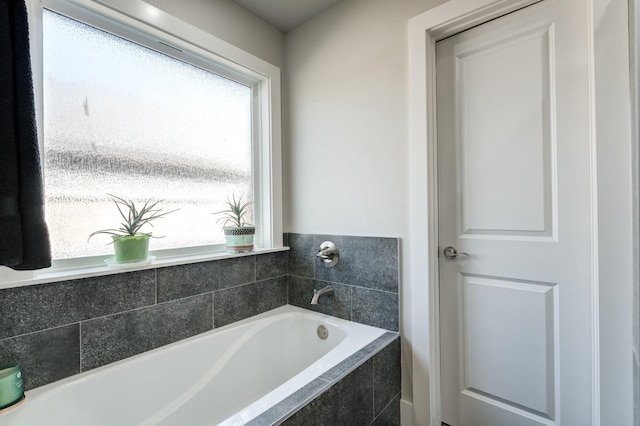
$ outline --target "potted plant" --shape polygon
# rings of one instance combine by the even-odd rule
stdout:
[[[234,194],[230,200],[228,197],[226,202],[228,209],[214,213],[215,214],[224,214],[216,223],[222,223],[225,236],[226,246],[226,251],[237,252],[253,251],[254,244],[255,226],[246,221],[246,216],[250,211],[250,207],[253,203],[249,201],[244,201],[241,195],[237,200]]]
[[[148,258],[149,239],[153,235],[150,233],[141,232],[141,228],[148,224],[153,227],[151,222],[175,211],[163,212],[159,205],[161,200],[147,199],[139,210],[134,202],[111,194],[108,194],[116,206],[123,220],[120,228],[114,229],[105,229],[94,232],[88,237],[90,238],[98,234],[104,234],[111,235],[115,253],[114,259],[116,263],[124,263],[144,261]]]

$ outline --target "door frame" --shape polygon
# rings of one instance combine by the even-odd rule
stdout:
[[[588,0],[591,18],[589,23],[592,130],[591,135],[593,193],[592,198],[593,230],[595,237],[593,251],[592,314],[593,372],[593,425],[600,425],[600,419],[617,419],[616,424],[632,424],[633,403],[631,346],[632,342],[632,318],[631,311],[634,247],[632,240],[633,221],[632,200],[638,200],[637,188],[632,187],[629,59],[628,2],[617,0]],[[441,5],[410,19],[408,25],[409,93],[409,218],[410,240],[406,265],[411,297],[411,331],[407,338],[411,344],[412,400],[412,421],[404,424],[439,426],[441,421],[439,333],[440,327],[438,277],[438,218],[435,43],[439,40],[532,4],[541,0],[451,0]]]

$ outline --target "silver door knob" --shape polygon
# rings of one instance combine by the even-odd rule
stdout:
[[[443,253],[443,254],[445,258],[450,260],[454,260],[459,256],[469,256],[469,254],[464,252],[458,252],[454,247],[450,246],[444,248]]]

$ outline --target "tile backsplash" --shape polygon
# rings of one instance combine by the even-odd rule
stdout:
[[[285,234],[291,251],[251,255],[235,258],[0,290],[0,364],[15,361],[23,363],[26,389],[30,389],[232,323],[286,304],[290,304],[398,332],[398,239],[297,234]],[[315,255],[321,242],[326,240],[334,241],[340,251],[340,262],[333,268],[327,268]],[[322,297],[318,305],[309,305],[314,288],[320,288],[331,284],[336,294],[331,298]]]
[[[287,243],[291,249],[289,255],[289,304],[317,311],[345,319],[394,331],[399,331],[399,239],[393,238],[297,234],[287,234]],[[322,242],[331,240],[338,248],[340,257],[338,263],[333,267],[327,267],[316,255]],[[308,304],[314,289],[320,289],[327,285],[331,285],[335,292],[335,296],[320,298],[317,306]]]

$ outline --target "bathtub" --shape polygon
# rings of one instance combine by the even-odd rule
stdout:
[[[242,425],[258,419],[275,406],[283,404],[307,385],[332,369],[359,362],[356,354],[363,354],[363,348],[375,348],[377,342],[386,337],[395,339],[396,333],[343,320],[287,305],[242,321],[26,392],[26,404],[0,416],[0,424],[11,426],[62,425],[66,426],[131,425]],[[329,336],[323,340],[317,331],[319,326],[325,326]],[[293,413],[300,407],[288,407]]]

